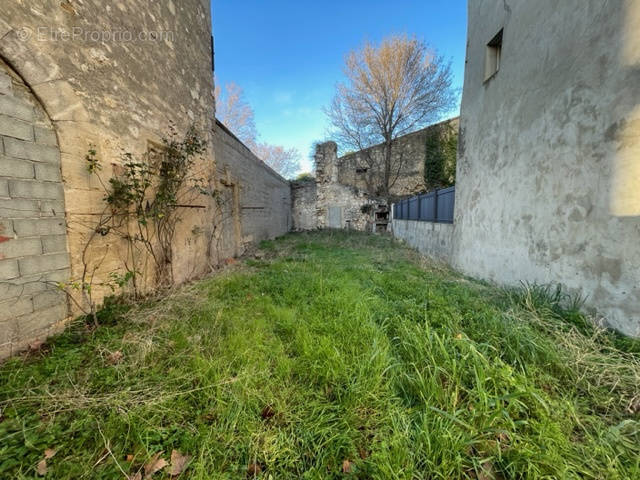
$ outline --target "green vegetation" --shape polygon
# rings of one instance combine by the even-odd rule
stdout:
[[[303,173],[298,174],[296,178],[296,181],[313,181],[316,179],[315,178],[312,173],[307,172],[303,172]]]
[[[169,461],[173,450],[183,479],[317,479],[336,478],[415,479],[640,478],[640,356],[637,343],[592,328],[563,292],[538,285],[508,292],[467,279],[444,268],[421,261],[415,254],[383,237],[343,233],[292,235],[263,245],[262,259],[248,260],[212,278],[176,291],[164,299],[130,309],[114,303],[100,313],[100,329],[78,324],[37,352],[0,365],[0,478],[35,478],[38,470],[55,479],[138,479]],[[158,469],[152,479],[170,478],[168,467]],[[183,469],[186,454],[192,458]]]
[[[458,134],[455,128],[450,124],[443,124],[430,131],[426,140],[425,181],[428,190],[448,187],[455,184],[458,140]]]

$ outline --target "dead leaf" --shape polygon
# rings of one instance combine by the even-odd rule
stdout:
[[[342,472],[345,473],[350,473],[351,471],[351,467],[352,463],[347,459],[345,459],[342,464]]]
[[[125,458],[126,458],[126,461],[130,463],[133,462],[134,456],[133,454],[127,454]]]
[[[359,450],[359,454],[360,458],[364,460],[368,457],[368,453],[367,450],[362,447],[360,447]]]
[[[57,451],[56,449],[46,449],[44,453],[45,459],[49,459],[54,457],[56,455]]]
[[[267,420],[271,418],[275,415],[275,411],[272,406],[268,405],[263,408],[263,409],[261,413],[262,419]]]
[[[36,471],[39,476],[45,476],[47,473],[47,463],[45,458],[38,463]]]
[[[145,473],[145,478],[150,478],[157,472],[161,470],[167,466],[167,462],[162,458],[160,457],[163,452],[158,452],[146,463],[144,467]]]
[[[188,455],[183,455],[178,451],[174,449],[171,454],[171,465],[168,471],[169,475],[173,476],[177,476],[181,474],[185,469],[190,461],[192,457]]]
[[[252,463],[248,465],[247,472],[248,476],[252,476],[254,477],[261,473],[262,472],[262,468],[259,464],[255,463]]]
[[[120,363],[123,358],[123,354],[119,349],[118,351],[112,352],[108,357],[108,361],[111,365],[115,365],[119,363]]]

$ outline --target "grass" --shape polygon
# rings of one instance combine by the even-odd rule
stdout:
[[[47,479],[132,479],[156,453],[168,460],[173,449],[193,457],[181,479],[316,479],[339,478],[378,479],[572,479],[640,479],[640,355],[637,343],[594,328],[579,311],[579,304],[553,288],[533,285],[514,290],[503,290],[471,280],[426,261],[386,238],[346,233],[295,234],[263,245],[264,258],[244,261],[217,276],[179,290],[162,300],[131,308],[113,305],[100,312],[103,326],[93,332],[80,323],[50,342],[44,352],[12,359],[0,366],[0,478],[35,479],[46,448],[57,450],[47,461]],[[152,478],[169,478],[166,469]]]

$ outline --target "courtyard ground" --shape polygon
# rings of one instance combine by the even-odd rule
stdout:
[[[386,237],[328,232],[292,235],[264,244],[258,259],[242,260],[220,274],[178,290],[161,300],[133,307],[112,304],[100,313],[102,327],[92,330],[81,321],[37,351],[0,364],[0,478],[111,479],[174,478],[209,479],[273,478],[478,479],[571,478],[640,479],[640,350],[638,343],[592,329],[578,310],[580,304],[552,288],[535,286],[508,291],[470,280],[421,258]]]

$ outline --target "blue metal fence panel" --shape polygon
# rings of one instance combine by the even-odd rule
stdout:
[[[446,189],[440,190],[437,193],[438,200],[437,201],[437,218],[439,222],[453,223],[454,209],[455,187],[451,187]]]
[[[454,216],[455,194],[455,186],[447,188],[433,191],[403,200],[393,205],[394,218],[405,220],[413,220],[444,223],[453,223]]]
[[[408,220],[418,220],[419,218],[419,198],[417,197],[413,197],[408,200],[409,210]]]

